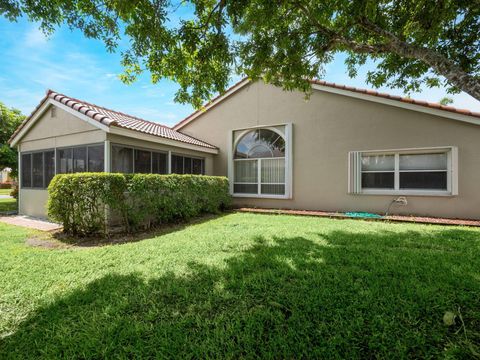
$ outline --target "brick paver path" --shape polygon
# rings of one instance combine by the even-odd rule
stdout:
[[[50,231],[59,230],[63,227],[60,224],[54,223],[40,219],[31,217],[18,215],[19,216],[0,216],[0,221],[7,224],[21,226],[33,229],[44,231]]]

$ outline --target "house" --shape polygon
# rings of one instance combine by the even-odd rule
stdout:
[[[7,167],[0,171],[0,184],[11,184],[13,180],[11,176],[11,169]]]
[[[272,208],[286,208],[337,211],[361,211],[384,213],[389,209],[392,213],[457,218],[480,219],[480,193],[477,188],[480,177],[480,113],[318,81],[312,81],[313,90],[308,100],[302,92],[288,92],[274,86],[244,79],[172,128],[140,119],[50,91],[28,119],[19,127],[9,143],[19,148],[20,172],[20,213],[45,217],[46,187],[55,173],[86,171],[176,173],[190,173],[228,176],[234,201],[238,205]]]

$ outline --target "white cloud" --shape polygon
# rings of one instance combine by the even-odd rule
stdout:
[[[48,39],[42,31],[37,28],[39,27],[33,26],[32,26],[30,30],[25,34],[23,45],[24,45],[29,48],[42,48],[46,46],[48,41]]]

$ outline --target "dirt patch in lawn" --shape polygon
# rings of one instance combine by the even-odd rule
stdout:
[[[29,238],[24,242],[28,246],[40,248],[51,249],[64,249],[73,246],[59,241],[52,237],[52,234],[42,234],[40,235],[36,235]]]

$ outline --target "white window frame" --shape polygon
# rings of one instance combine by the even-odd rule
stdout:
[[[387,195],[420,196],[454,196],[458,195],[458,148],[454,146],[446,146],[442,147],[409,148],[405,149],[378,150],[356,151],[349,152],[349,177],[348,182],[349,186],[348,191],[351,194],[366,195]],[[399,164],[400,155],[411,154],[433,154],[436,153],[447,153],[447,190],[411,189],[400,189],[400,181],[399,177],[400,173]],[[394,175],[394,189],[363,189],[361,183],[362,172],[361,165],[361,157],[371,155],[393,155],[395,160]]]
[[[266,125],[262,125],[246,128],[234,129],[229,132],[228,137],[228,144],[231,144],[228,148],[228,176],[230,189],[230,193],[233,197],[244,198],[255,198],[278,199],[291,199],[293,191],[292,172],[293,167],[292,144],[292,140],[293,136],[292,131],[292,123],[282,123],[284,124]],[[248,194],[242,193],[234,193],[234,155],[236,146],[242,137],[249,132],[258,129],[264,129],[274,131],[283,137],[285,141],[285,192],[283,195],[261,194],[261,162],[263,158],[256,159],[259,163],[257,185],[258,183],[258,189],[257,193]],[[234,141],[234,133],[239,131],[243,132]],[[279,131],[278,127],[284,127],[284,133]],[[249,159],[237,159],[238,161],[247,160]],[[273,158],[264,158],[268,160]]]

